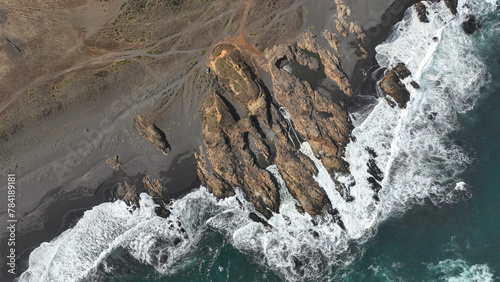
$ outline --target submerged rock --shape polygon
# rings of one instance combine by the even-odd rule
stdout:
[[[465,18],[467,19],[462,23],[462,27],[465,33],[468,34],[473,34],[477,30],[480,28],[480,24],[478,20],[476,19],[474,15],[469,15]]]

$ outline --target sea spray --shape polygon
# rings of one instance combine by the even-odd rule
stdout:
[[[459,259],[455,260],[450,259],[446,259],[436,264],[428,264],[427,267],[433,274],[436,279],[448,281],[452,282],[467,281],[493,281],[493,275],[489,267],[485,264],[481,264],[469,266],[467,264],[464,260]]]
[[[389,40],[377,48],[379,65],[389,68],[402,61],[412,72],[411,78],[403,81],[412,94],[406,109],[392,108],[381,97],[366,117],[358,122],[353,132],[356,141],[347,144],[345,159],[350,165],[351,176],[337,175],[335,180],[346,185],[356,184],[350,188],[354,201],[346,202],[340,195],[329,175],[325,173],[320,162],[304,142],[300,150],[314,161],[320,173],[314,177],[327,193],[331,203],[345,223],[345,230],[340,227],[331,215],[315,218],[297,212],[294,200],[283,201],[279,214],[275,214],[268,220],[269,226],[249,220],[249,214],[256,211],[237,188],[236,195],[222,200],[216,198],[203,187],[172,203],[169,208],[172,214],[167,220],[154,215],[154,203],[146,194],[141,194],[141,208],[131,211],[123,202],[105,203],[87,212],[75,226],[49,243],[45,243],[31,253],[29,270],[21,276],[21,281],[53,281],[98,280],[105,273],[113,270],[113,265],[105,259],[115,251],[121,249],[140,263],[151,266],[161,275],[168,275],[190,263],[183,259],[196,250],[201,239],[209,232],[220,232],[236,248],[255,258],[256,262],[277,271],[288,280],[321,280],[325,271],[348,265],[356,258],[357,253],[351,250],[352,246],[372,235],[379,223],[396,212],[405,211],[414,204],[429,198],[435,202],[454,201],[466,188],[459,176],[470,161],[460,148],[451,142],[447,136],[458,129],[457,115],[472,109],[479,94],[479,87],[485,83],[487,75],[484,65],[474,54],[471,37],[464,34],[460,25],[466,11],[459,7],[459,16],[454,18],[443,3],[426,2],[430,23],[420,23],[411,7],[407,12],[402,22],[396,25]],[[367,164],[371,158],[370,149],[376,154],[375,162],[383,173],[382,187],[376,199],[368,181]],[[283,189],[284,182],[279,181],[279,172],[271,166],[269,170]],[[481,6],[478,1],[469,1],[473,13]],[[417,81],[421,87],[417,90],[411,88],[410,79]],[[296,138],[291,131],[290,138]],[[466,2],[460,1],[460,7]]]

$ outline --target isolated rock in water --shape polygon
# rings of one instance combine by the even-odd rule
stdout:
[[[387,94],[391,96],[400,108],[405,108],[407,103],[410,99],[410,94],[406,88],[401,82],[395,70],[388,70],[385,76],[380,83],[381,89]]]
[[[153,143],[159,151],[160,150],[166,156],[171,150],[170,146],[166,139],[164,132],[157,127],[154,123],[150,123],[140,116],[135,119],[135,127],[138,132],[144,137]]]
[[[465,33],[468,34],[473,34],[476,30],[480,28],[480,24],[475,17],[476,16],[470,15],[468,15],[466,19],[462,24],[462,27]]]
[[[164,218],[168,218],[170,215],[171,214],[169,210],[167,209],[162,205],[155,207],[155,214],[160,217]]]
[[[327,77],[334,81],[345,94],[352,97],[353,93],[349,79],[342,68],[341,61],[339,57],[331,52],[318,46],[314,35],[309,32],[307,32],[300,36],[297,42],[297,47],[318,54],[324,67],[324,70]],[[266,53],[266,57],[270,58],[272,56],[279,57],[273,54],[284,54],[280,57],[284,57],[291,59],[296,57],[297,52],[295,46],[287,46],[289,50],[284,51],[282,46],[276,46]],[[330,42],[330,40],[336,40],[327,30],[323,34],[329,42],[335,46],[335,42]]]
[[[420,89],[421,88],[419,84],[415,81],[411,81],[411,83],[410,83],[413,88],[416,89]]]
[[[308,50],[314,53],[318,53],[316,40],[315,38],[315,35],[309,31],[308,31],[298,38],[297,45],[299,48]]]
[[[123,184],[119,183],[116,192],[118,199],[123,200],[127,205],[139,207],[139,194],[137,189],[134,185],[130,185],[126,182]]]
[[[417,12],[420,22],[429,23],[429,21],[427,17],[427,12],[425,4],[424,4],[421,2],[417,3],[414,6]]]
[[[454,16],[455,14],[456,16],[457,12],[458,0],[444,0],[444,2]]]
[[[394,68],[397,74],[400,79],[404,79],[409,76],[411,75],[411,71],[408,69],[404,63],[398,63]]]

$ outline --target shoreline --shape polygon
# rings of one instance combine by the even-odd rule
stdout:
[[[29,254],[42,243],[50,241],[74,225],[84,212],[96,206],[112,199],[112,192],[118,182],[122,182],[125,178],[133,180],[142,187],[141,179],[144,174],[138,172],[140,168],[135,168],[136,172],[135,176],[128,176],[125,172],[105,178],[95,190],[90,187],[83,187],[84,190],[93,190],[92,197],[78,197],[81,189],[75,189],[61,195],[53,195],[49,193],[41,199],[50,198],[50,208],[44,210],[46,222],[43,230],[35,230],[18,234],[18,243],[19,241],[17,264],[18,271],[16,277],[27,269]],[[200,140],[198,132],[192,145],[188,144],[186,150],[170,152],[176,154],[170,159],[168,169],[164,171],[160,170],[166,166],[162,161],[152,165],[156,170],[161,179],[171,179],[166,185],[171,193],[172,199],[179,199],[200,185],[196,169],[196,161],[193,154]],[[361,69],[367,67],[366,71],[375,64],[375,47],[384,41],[395,23],[401,20],[405,10],[414,3],[419,1],[411,0],[404,3],[394,1],[390,8],[383,13],[391,19],[387,22],[381,22],[376,27],[380,32],[372,37],[366,32],[370,41],[366,47],[369,59],[357,61],[354,65],[351,77],[351,83],[355,91],[360,87],[364,80],[364,76]],[[175,150],[175,145],[183,142],[182,137],[169,137],[169,141]],[[392,8],[397,4],[404,8],[396,15],[394,14]],[[177,116],[177,120],[181,120],[183,124],[187,123],[184,116]],[[195,126],[190,130],[183,137],[189,137]],[[168,120],[172,114],[168,114],[163,120]],[[177,186],[184,187],[177,190]],[[2,267],[3,273],[6,267]]]
[[[70,200],[62,198],[53,203],[51,208],[47,215],[48,220],[43,230],[35,230],[23,234],[19,234],[17,239],[18,243],[17,249],[19,252],[16,262],[19,275],[28,268],[28,259],[32,251],[42,243],[51,241],[67,230],[73,227],[84,214],[85,212],[102,203],[117,201],[115,194],[117,184],[126,178],[132,184],[136,185],[140,193],[146,192],[142,183],[142,179],[145,174],[141,173],[131,177],[128,177],[122,173],[115,173],[117,174],[105,180],[95,191],[91,197],[79,198],[74,199],[75,195],[66,195]],[[174,165],[162,174],[174,176],[174,178],[165,186],[170,187],[182,187],[175,189],[169,189],[171,199],[178,199],[182,197],[200,186],[200,182],[196,172],[196,163],[193,156],[191,156]],[[189,179],[189,173],[195,171],[194,178]],[[72,192],[77,195],[77,190]],[[182,177],[175,177],[176,174]]]

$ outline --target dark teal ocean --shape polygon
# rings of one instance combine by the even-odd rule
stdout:
[[[437,120],[442,116],[452,117],[454,129],[446,132],[445,145],[450,148],[460,147],[468,158],[464,169],[456,169],[460,173],[442,177],[454,183],[464,181],[466,189],[444,187],[452,192],[422,198],[420,202],[404,200],[403,209],[394,209],[379,223],[365,231],[368,235],[345,243],[346,248],[336,254],[334,259],[302,260],[299,268],[314,270],[300,280],[321,281],[485,281],[500,280],[500,10],[488,0],[478,16],[482,27],[474,34],[467,37],[472,43],[470,50],[487,71],[486,81],[474,96],[475,103],[471,110],[437,114]],[[299,250],[293,249],[293,254],[302,253],[314,259],[318,255],[313,240],[302,240],[295,232],[301,232],[301,228],[287,229],[288,235],[266,233],[254,225],[239,221],[245,216],[239,209],[230,209],[237,202],[217,203],[207,198],[206,194],[197,192],[173,207],[176,217],[192,239],[184,241],[172,239],[181,236],[175,221],[167,224],[147,214],[125,215],[109,220],[105,219],[116,215],[123,207],[111,204],[87,213],[77,226],[34,254],[42,258],[26,281],[57,281],[49,279],[70,275],[73,268],[81,272],[84,279],[108,281],[283,281],[295,275],[285,275],[287,267],[279,264],[290,262],[287,243],[278,240],[290,240]],[[64,259],[66,254],[85,242],[89,236],[88,230],[97,230],[99,224],[104,225],[101,238],[109,238],[109,245],[97,246],[94,239],[90,240],[87,255],[73,254],[69,258],[81,256],[75,262]],[[434,171],[423,176],[445,174],[454,169],[445,166],[455,163],[443,157],[431,158]],[[255,238],[270,248],[277,245],[284,251],[254,250],[249,246],[256,246]],[[450,72],[442,75],[460,76],[468,71],[460,64],[461,68],[450,68]],[[333,229],[318,229],[322,236],[327,233],[336,236]],[[80,268],[81,257],[88,258],[87,266]],[[417,189],[418,187],[407,184],[403,189]],[[438,85],[440,76],[435,75],[432,79]],[[87,227],[85,217],[94,218]],[[46,280],[35,280],[41,272]],[[443,33],[443,43],[450,39]],[[445,201],[436,201],[440,197],[447,197]],[[272,245],[267,241],[278,237]],[[441,173],[439,160],[443,160]],[[324,255],[332,253],[325,249]],[[393,199],[385,195],[388,201]]]

